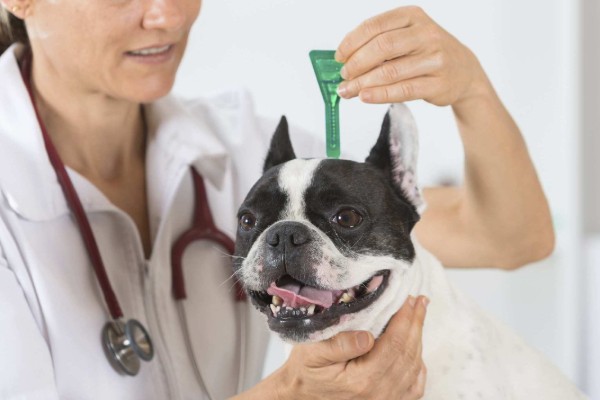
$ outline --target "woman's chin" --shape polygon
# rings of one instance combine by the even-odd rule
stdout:
[[[119,90],[122,93],[120,97],[125,98],[130,101],[140,103],[150,103],[168,95],[171,91],[174,84],[174,79],[163,79],[161,80],[147,80],[134,84],[132,83],[126,86],[126,90]]]

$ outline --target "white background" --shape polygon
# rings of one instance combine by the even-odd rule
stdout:
[[[591,393],[594,373],[600,377],[600,371],[592,372],[590,331],[594,327],[584,318],[592,310],[585,292],[586,273],[585,262],[595,254],[600,259],[597,241],[583,239],[600,227],[582,216],[599,210],[588,197],[594,195],[581,190],[594,182],[593,161],[585,165],[586,175],[582,174],[583,126],[593,129],[595,113],[583,114],[580,110],[594,92],[582,90],[582,64],[590,54],[582,50],[583,6],[576,0],[444,0],[415,0],[412,4],[419,5],[442,26],[475,52],[506,105],[521,128],[551,205],[557,234],[557,249],[549,259],[514,272],[484,270],[450,271],[451,279],[468,292],[485,308],[509,324],[531,344],[539,349],[581,387]],[[366,18],[407,3],[389,0],[206,0],[191,37],[189,47],[175,89],[176,93],[191,97],[242,85],[253,94],[257,111],[272,118],[285,114],[290,122],[322,136],[324,128],[323,105],[308,57],[310,49],[335,49],[345,34]],[[450,109],[436,107],[423,102],[412,102],[410,106],[415,114],[421,133],[420,178],[424,184],[435,184],[443,180],[460,181],[462,174],[462,148]],[[376,139],[385,107],[341,100],[341,140],[344,153],[363,158]],[[271,372],[283,359],[280,344],[274,341],[266,369]],[[587,147],[588,159],[599,149]],[[588,26],[594,26],[594,18],[588,15]],[[585,253],[583,243],[593,243]],[[588,285],[592,289],[600,285],[599,281]]]

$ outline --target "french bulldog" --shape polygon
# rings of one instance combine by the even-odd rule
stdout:
[[[519,399],[569,400],[586,398],[556,368],[502,324],[480,310],[473,302],[450,284],[440,262],[420,244],[411,233],[425,206],[416,178],[418,138],[416,124],[405,104],[393,104],[385,115],[379,136],[364,163],[333,159],[297,159],[291,143],[286,120],[282,118],[273,136],[264,166],[264,173],[249,192],[238,213],[239,224],[234,255],[234,270],[257,309],[266,316],[269,328],[290,344],[326,340],[343,331],[368,330],[378,337],[409,295],[427,295],[430,299],[423,335],[423,359],[428,369],[424,399],[464,400]]]

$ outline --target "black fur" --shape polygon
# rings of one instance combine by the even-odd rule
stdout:
[[[371,164],[381,170],[391,172],[393,167],[393,163],[391,159],[390,144],[390,120],[389,111],[385,115],[381,128],[379,136],[376,143],[371,150],[368,157],[366,158],[365,162]]]
[[[419,217],[414,206],[403,192],[392,175],[394,164],[389,147],[390,117],[386,114],[378,140],[364,163],[342,160],[327,159],[320,162],[310,185],[304,194],[305,214],[309,221],[328,237],[344,256],[354,258],[362,254],[368,255],[389,256],[410,262],[414,259],[415,253],[410,234]],[[276,225],[282,218],[288,199],[279,184],[279,176],[283,163],[296,158],[289,136],[286,119],[282,118],[272,139],[271,144],[264,166],[264,175],[249,192],[238,213],[238,218],[247,213],[254,214],[257,224],[251,229],[238,228],[235,251],[234,269],[238,270],[259,236],[266,231],[263,250],[259,256],[262,267],[255,290],[265,291],[271,283],[288,275],[306,285],[318,287],[314,267],[321,261],[324,239],[316,232],[297,222],[287,221]],[[299,321],[269,318],[270,328],[285,335],[297,335],[296,340],[304,340],[312,332],[323,329],[337,322],[338,317],[322,318],[317,316],[298,326]],[[362,217],[362,222],[352,228],[347,228],[335,222],[335,216],[342,210],[348,208],[355,209]],[[269,315],[268,300],[262,302],[253,296],[254,304]],[[334,269],[339,270],[339,266],[331,265]]]
[[[279,165],[296,158],[290,139],[288,126],[286,117],[282,116],[274,134],[271,140],[270,146],[263,168],[263,173],[275,166]]]

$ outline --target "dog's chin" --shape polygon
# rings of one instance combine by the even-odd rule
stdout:
[[[368,312],[387,289],[390,275],[389,269],[377,273],[364,282],[351,288],[347,288],[334,291],[339,294],[333,299],[333,303],[328,307],[317,305],[294,308],[285,306],[285,304],[275,305],[273,296],[264,291],[248,291],[253,303],[267,317],[269,328],[280,335],[284,341],[293,343],[310,342],[325,340],[340,332],[347,330],[352,320]],[[283,277],[280,279],[291,279],[291,277]],[[349,293],[353,294],[350,296],[343,295]]]

